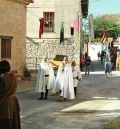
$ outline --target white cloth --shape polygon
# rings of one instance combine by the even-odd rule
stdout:
[[[35,91],[38,92],[45,92],[46,88],[46,84],[47,85],[47,89],[53,90],[55,81],[54,72],[51,64],[49,63],[45,63],[47,62],[42,61],[40,65],[37,77],[36,87]],[[47,77],[45,77],[45,75],[50,75]]]
[[[76,87],[77,87],[78,83],[78,79],[79,81],[82,77],[80,70],[78,66],[72,66],[72,70],[73,78],[73,86]],[[76,78],[77,77],[79,78]]]
[[[70,64],[66,64],[62,65],[59,67],[55,83],[55,89],[58,93],[61,89],[61,94],[59,95],[65,98],[71,99],[75,99],[74,90],[73,84],[73,80],[72,69]]]

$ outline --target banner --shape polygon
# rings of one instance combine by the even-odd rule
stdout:
[[[61,26],[60,35],[60,44],[63,43],[64,43],[64,27],[62,22]]]
[[[78,32],[79,30],[79,22],[77,18],[74,22],[74,32]]]
[[[106,31],[103,31],[103,37],[101,41],[101,43],[104,43],[106,41],[106,37],[107,33]]]
[[[45,19],[41,18],[38,20],[40,21],[39,34],[39,38],[41,38],[42,33],[43,35],[44,27],[44,20]]]

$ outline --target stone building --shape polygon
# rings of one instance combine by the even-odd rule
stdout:
[[[31,59],[31,63],[35,63],[38,58],[42,58],[47,51],[49,54],[49,58],[52,59],[58,54],[61,55],[66,55],[72,60],[76,60],[77,64],[79,64],[80,48],[80,42],[81,26],[81,22],[82,18],[87,16],[88,12],[88,4],[89,0],[52,0],[48,1],[42,0],[35,0],[34,4],[29,5],[27,8],[27,59],[26,61],[30,63],[28,59]],[[78,18],[79,24],[79,28],[78,32],[73,35],[71,35],[71,27],[72,29],[74,23]],[[64,30],[64,39],[65,39],[64,43],[60,44],[60,33],[61,25],[63,22]],[[43,33],[39,39],[39,36],[40,23],[39,19],[40,19],[43,18],[44,20],[44,26]],[[40,61],[38,61],[39,65]]]
[[[5,59],[9,61],[12,67],[12,70],[22,71],[23,68],[25,63],[26,51],[26,6],[34,1],[30,0],[0,0],[0,60],[4,60]]]

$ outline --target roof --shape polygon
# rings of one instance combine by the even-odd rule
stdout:
[[[81,0],[81,6],[83,18],[86,18],[88,14],[88,8],[89,0]]]

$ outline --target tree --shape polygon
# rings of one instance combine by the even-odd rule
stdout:
[[[104,16],[96,17],[94,20],[95,38],[101,38],[103,35],[103,31],[106,30],[107,32],[107,37],[111,37],[116,38],[120,35],[120,24],[116,21],[118,20],[114,18],[109,16],[109,17],[105,15]]]

